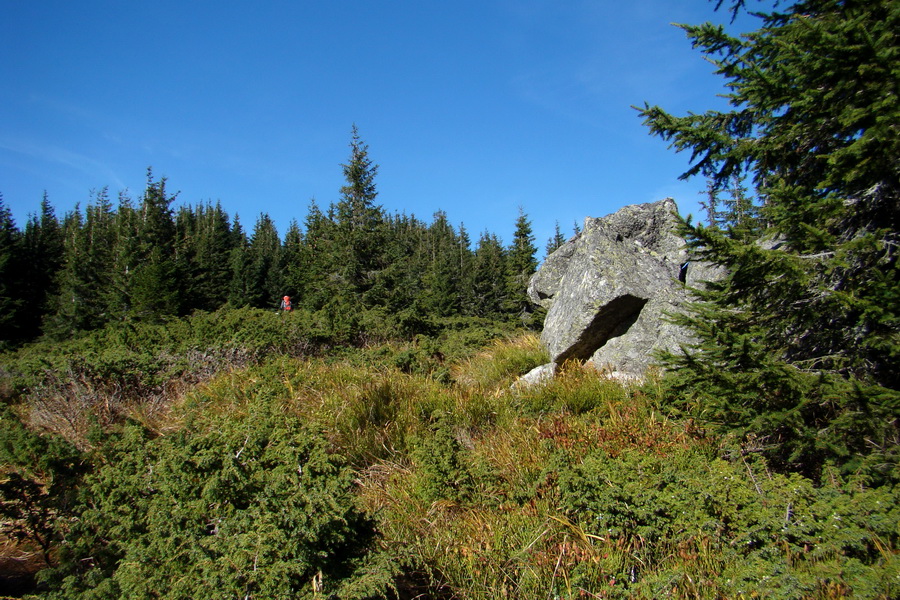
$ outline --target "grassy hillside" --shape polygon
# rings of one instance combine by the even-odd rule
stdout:
[[[42,598],[755,598],[890,598],[900,596],[900,507],[897,490],[826,470],[820,481],[771,471],[753,447],[712,436],[701,423],[672,416],[657,381],[625,387],[573,364],[548,385],[526,390],[511,386],[517,377],[547,360],[535,335],[476,321],[446,320],[412,341],[392,342],[384,334],[347,346],[312,315],[245,310],[204,314],[170,324],[110,329],[60,345],[35,345],[2,357],[4,407],[0,429],[4,581],[10,593]]]

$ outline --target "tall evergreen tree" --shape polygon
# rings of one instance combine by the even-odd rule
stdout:
[[[24,299],[21,293],[21,284],[18,246],[21,234],[16,226],[11,212],[5,204],[0,194],[0,350],[5,345],[20,341],[21,333],[18,326],[20,322],[19,315]]]
[[[190,205],[181,205],[174,213],[174,222],[175,228],[173,249],[176,267],[181,279],[181,290],[183,294],[182,310],[189,312],[195,308],[194,301],[197,296],[195,287],[200,275],[199,270],[195,268],[197,261],[196,241],[198,237],[198,224],[197,215]]]
[[[549,238],[545,247],[545,255],[548,256],[566,242],[566,239],[562,233],[558,221],[556,221],[555,228],[553,236]]]
[[[448,221],[446,213],[439,211],[434,216],[433,221],[426,234],[427,269],[423,278],[423,295],[428,312],[437,316],[447,316],[458,312],[459,306],[460,267],[458,253],[458,242],[455,231]]]
[[[759,207],[752,196],[741,175],[735,173],[729,179],[727,183],[718,183],[712,180],[708,181],[706,190],[702,193],[706,194],[706,200],[700,202],[707,215],[707,224],[722,229],[728,230],[731,237],[742,237],[746,239],[755,239],[761,232],[763,225],[762,218]]]
[[[507,286],[506,303],[505,308],[508,313],[525,317],[530,312],[532,305],[527,295],[527,288],[529,280],[536,270],[537,266],[535,240],[533,235],[531,223],[524,211],[520,208],[515,224],[515,230],[512,242],[507,252],[505,280]]]
[[[304,252],[304,238],[298,222],[292,218],[283,241],[279,261],[278,270],[281,274],[283,284],[282,295],[288,295],[292,297],[294,303],[299,306],[300,298],[303,290]]]
[[[471,245],[471,239],[465,225],[461,222],[458,233],[457,251],[459,266],[460,280],[459,284],[460,304],[461,313],[465,315],[474,315],[477,302],[476,300],[474,287],[475,277],[475,257]]]
[[[304,291],[300,301],[302,306],[315,310],[319,309],[326,305],[331,298],[331,289],[337,262],[335,256],[334,223],[319,207],[315,200],[311,200],[304,220],[305,238],[302,248],[301,262],[302,268],[297,273],[296,285]]]
[[[373,285],[366,293],[365,299],[368,306],[382,307],[395,316],[402,312],[408,326],[421,324],[419,318],[425,316],[425,298],[429,291],[424,283],[428,270],[426,226],[413,216],[401,215],[385,216],[381,226],[383,243],[380,255],[381,266],[375,273]]]
[[[53,310],[44,327],[45,334],[57,339],[63,339],[78,331],[90,328],[92,310],[89,304],[92,290],[88,281],[88,267],[86,257],[88,253],[87,245],[89,238],[85,234],[84,218],[80,210],[80,206],[76,206],[74,210],[65,216],[63,222],[63,261],[56,280],[59,292],[53,305]]]
[[[148,169],[146,187],[138,215],[138,244],[136,261],[132,266],[130,297],[131,313],[135,318],[153,320],[178,315],[181,309],[183,279],[179,275],[175,252],[175,226],[171,204],[176,197],[168,194],[166,187],[166,179],[154,180],[152,171]]]
[[[113,249],[112,289],[108,297],[107,311],[111,321],[121,321],[130,318],[132,305],[133,278],[136,264],[141,260],[140,250],[139,227],[140,222],[139,213],[127,192],[121,190],[119,194],[114,227],[115,231],[115,243]]]
[[[220,203],[200,205],[193,209],[183,209],[179,211],[176,225],[178,245],[177,250],[179,270],[185,280],[183,309],[188,312],[194,309],[214,310],[227,301],[231,278],[230,257],[233,241],[228,215],[223,210]]]
[[[55,303],[57,289],[56,276],[62,262],[63,242],[61,226],[45,192],[40,205],[40,215],[35,215],[27,222],[21,242],[21,258],[28,267],[24,270],[21,284],[24,300],[20,314],[20,326],[26,338],[33,338],[39,334],[42,321],[51,305]]]
[[[474,315],[484,317],[496,317],[502,315],[507,298],[508,287],[506,283],[506,255],[502,244],[496,234],[485,231],[480,236],[474,257],[473,290],[475,298]]]
[[[84,288],[82,295],[86,306],[86,315],[78,318],[83,319],[87,328],[97,328],[109,320],[108,307],[116,301],[112,296],[113,285],[114,261],[113,249],[116,243],[116,215],[105,187],[96,196],[94,202],[87,206],[83,234],[86,254],[84,263],[80,268],[80,281]]]
[[[346,184],[340,189],[341,197],[335,208],[336,218],[336,255],[339,259],[338,272],[345,287],[344,292],[360,299],[374,283],[378,270],[384,267],[382,252],[384,230],[382,226],[384,220],[383,209],[375,203],[377,192],[375,182],[378,168],[368,156],[368,146],[360,138],[355,124],[352,130],[350,160],[342,166]]]
[[[47,324],[46,331],[57,337],[65,337],[77,331],[97,328],[109,320],[108,309],[111,302],[110,294],[113,287],[115,232],[115,216],[107,189],[103,188],[97,193],[93,202],[88,205],[83,222],[80,214],[77,210],[64,219],[64,244],[63,263],[57,278],[59,291],[53,313]]]
[[[255,284],[250,274],[250,267],[249,240],[242,226],[238,214],[232,220],[231,235],[231,250],[229,254],[229,264],[231,275],[228,296],[228,304],[233,307],[251,306],[256,300],[256,291]]]
[[[261,308],[266,307],[277,307],[280,299],[284,294],[282,279],[279,269],[280,265],[281,242],[274,223],[268,214],[262,213],[258,218],[247,249],[248,257],[248,280],[249,284],[248,293],[251,305]]]
[[[728,278],[702,292],[694,314],[683,320],[695,330],[701,343],[685,355],[674,357],[677,390],[715,420],[763,438],[785,466],[811,469],[829,457],[854,469],[867,459],[884,471],[897,462],[900,371],[900,275],[897,263],[900,214],[900,89],[900,5],[892,0],[801,0],[776,12],[761,14],[761,29],[739,38],[714,25],[682,26],[695,46],[710,58],[727,82],[732,110],[676,117],[655,106],[640,110],[652,132],[671,141],[676,150],[691,150],[693,163],[683,177],[708,176],[714,193],[750,176],[761,219],[745,219],[746,198],[731,207],[722,226],[686,225],[690,246],[703,258],[727,267]],[[763,229],[764,242],[756,241],[741,224]],[[742,10],[743,0],[734,0],[732,10]]]

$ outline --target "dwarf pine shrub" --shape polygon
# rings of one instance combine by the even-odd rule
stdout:
[[[41,561],[46,565],[52,564],[52,554],[59,541],[59,532],[54,525],[58,519],[65,519],[71,511],[80,479],[88,468],[78,450],[59,437],[50,435],[42,436],[26,428],[10,408],[0,404],[0,536],[20,547],[37,549]]]
[[[42,573],[49,598],[313,598],[336,593],[365,574],[368,588],[378,584],[382,594],[391,574],[373,578],[373,526],[353,505],[352,472],[326,451],[322,440],[293,417],[283,414],[277,403],[260,398],[245,407],[243,414],[200,416],[182,430],[158,438],[131,422],[103,448],[102,467],[88,478],[78,517],[69,523],[59,568]]]
[[[900,522],[897,491],[889,487],[871,489],[834,481],[821,488],[800,475],[769,474],[761,462],[754,466],[706,458],[703,453],[687,450],[661,457],[633,450],[613,456],[604,451],[592,453],[581,463],[564,470],[559,477],[561,505],[568,517],[599,540],[629,548],[629,557],[615,577],[631,581],[637,595],[655,597],[677,590],[676,597],[770,597],[774,598],[825,597],[828,575],[839,579],[845,591],[859,598],[889,598],[898,588],[896,547]],[[706,554],[706,568],[697,562],[702,553]],[[706,591],[700,594],[693,586],[700,584]]]

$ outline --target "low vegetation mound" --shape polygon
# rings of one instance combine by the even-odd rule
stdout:
[[[753,598],[892,598],[898,594],[900,506],[896,484],[826,468],[819,479],[775,471],[752,446],[737,447],[699,422],[670,413],[659,381],[626,387],[589,368],[566,364],[550,383],[528,388],[511,385],[517,377],[548,359],[534,334],[487,328],[483,322],[452,320],[413,341],[339,347],[320,333],[314,339],[298,314],[280,316],[263,310],[201,314],[183,322],[106,331],[52,348],[33,346],[3,357],[7,394],[0,424],[0,449],[5,581],[16,596],[37,598],[204,597],[255,598]]]

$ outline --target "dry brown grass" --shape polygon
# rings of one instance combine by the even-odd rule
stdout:
[[[16,541],[5,534],[3,524],[0,522],[0,589],[2,594],[11,594],[10,596],[0,595],[0,600],[16,597],[33,589],[35,574],[48,566],[43,558],[43,553],[31,543],[27,541]]]

